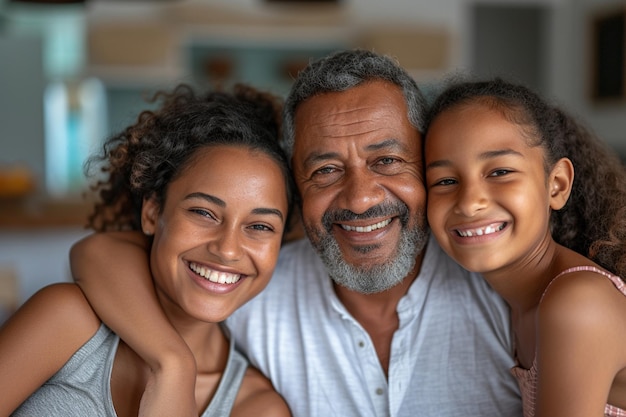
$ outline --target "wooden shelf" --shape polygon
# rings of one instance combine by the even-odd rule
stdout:
[[[93,203],[77,198],[59,199],[37,198],[36,197],[12,200],[0,200],[0,229],[27,229],[42,228],[65,227],[85,227],[87,223],[87,218],[91,211]]]

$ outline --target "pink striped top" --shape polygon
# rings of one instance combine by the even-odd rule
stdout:
[[[534,417],[535,413],[536,398],[537,369],[535,360],[529,370],[518,366],[512,368],[511,373],[517,378],[522,396],[524,417]],[[580,271],[586,271],[595,272],[605,276],[612,281],[616,288],[626,296],[626,284],[618,277],[598,268],[590,266],[580,266],[567,269],[559,274],[555,279],[565,274]],[[626,410],[607,404],[604,411],[605,417],[626,417]]]

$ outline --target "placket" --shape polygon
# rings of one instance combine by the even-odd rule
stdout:
[[[373,405],[377,417],[389,417],[389,396],[387,380],[384,373],[373,344],[369,335],[360,325],[354,322],[351,328],[352,338],[366,384],[368,394]]]

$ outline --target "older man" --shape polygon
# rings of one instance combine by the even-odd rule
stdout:
[[[507,308],[478,275],[468,273],[450,260],[428,234],[425,216],[426,192],[423,183],[421,133],[425,102],[412,78],[392,60],[365,50],[343,51],[310,64],[297,78],[284,106],[286,148],[292,155],[292,168],[301,196],[303,223],[308,239],[285,245],[273,278],[262,294],[238,312],[227,322],[240,346],[286,399],[295,416],[521,416],[521,407],[517,386],[509,373],[512,349]]]
[[[516,384],[508,370],[513,364],[508,310],[480,276],[467,272],[450,260],[429,235],[425,217],[426,192],[423,182],[421,144],[425,103],[415,82],[394,60],[368,51],[352,50],[339,52],[312,63],[300,73],[285,103],[284,116],[285,146],[292,159],[294,177],[301,195],[302,220],[308,238],[284,245],[272,282],[263,292],[228,319],[227,324],[239,347],[271,381],[288,402],[294,416],[391,416],[395,417],[434,416],[521,416],[521,404]],[[97,266],[105,261],[97,253],[85,253],[92,267],[89,283],[103,288],[113,277],[97,277]],[[142,321],[156,329],[156,320],[143,316]],[[86,288],[88,297],[97,297],[98,290]]]

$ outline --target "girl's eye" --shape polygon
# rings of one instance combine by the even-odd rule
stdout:
[[[453,185],[457,183],[457,181],[451,178],[446,178],[433,183],[433,186],[444,186]]]
[[[493,171],[492,171],[490,175],[490,176],[495,177],[503,176],[506,175],[511,172],[510,170],[506,169],[497,169]]]

